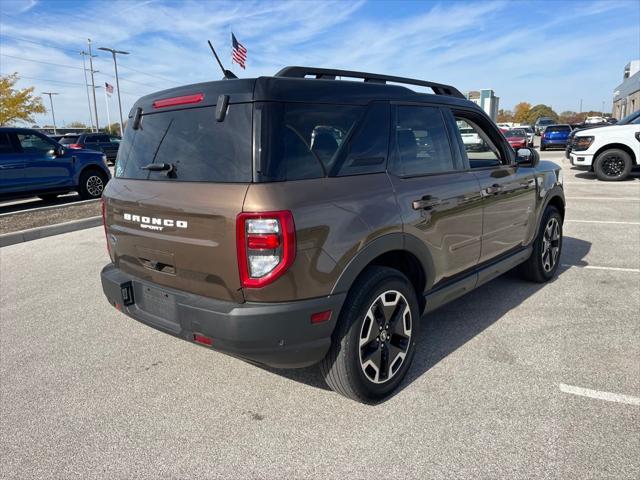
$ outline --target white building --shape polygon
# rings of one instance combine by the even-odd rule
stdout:
[[[491,118],[495,122],[497,118],[499,106],[499,97],[495,96],[493,89],[483,89],[479,91],[471,91],[467,93],[467,99],[475,103],[481,107]]]

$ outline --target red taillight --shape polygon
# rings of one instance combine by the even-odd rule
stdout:
[[[213,340],[210,338],[200,334],[194,334],[193,337],[195,342],[206,346],[212,346]]]
[[[198,93],[196,94],[188,95],[157,100],[153,102],[152,106],[155,109],[186,104],[192,104],[201,102],[204,98],[204,93]]]
[[[100,200],[101,206],[102,220],[107,248],[108,253],[111,259],[111,254],[109,241],[107,232],[106,219],[106,206],[105,202],[104,197],[101,197]]]
[[[296,249],[295,227],[291,211],[278,211],[276,212],[248,213],[240,213],[237,218],[236,230],[237,254],[241,286],[245,288],[259,288],[271,283],[281,276],[291,265],[295,259]]]
[[[326,310],[328,311],[319,312],[312,314],[310,318],[312,324],[322,323],[327,321],[331,319],[332,311],[330,310]]]
[[[76,149],[81,149],[83,148],[81,144],[72,143],[74,144],[69,144],[68,143],[67,148]]]

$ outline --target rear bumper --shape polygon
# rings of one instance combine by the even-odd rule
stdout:
[[[110,264],[103,268],[101,275],[103,290],[109,302],[130,317],[156,329],[194,343],[194,334],[200,334],[212,339],[212,349],[258,363],[279,368],[293,368],[309,366],[318,362],[326,355],[331,343],[331,335],[347,293],[338,294],[320,298],[283,303],[236,303],[221,301],[166,288],[129,275]],[[333,311],[330,320],[315,325],[310,322],[311,314],[327,310]],[[134,303],[125,306],[121,286],[131,282]],[[161,299],[164,304],[146,307],[149,288],[155,298],[159,294],[168,300]]]

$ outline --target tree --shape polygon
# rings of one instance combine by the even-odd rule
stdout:
[[[14,87],[19,79],[18,72],[13,74],[4,76],[0,75],[0,125],[7,125],[14,122],[34,123],[32,115],[36,114],[47,113],[41,98],[33,95],[34,87],[30,87],[23,89],[15,89]]]
[[[584,114],[581,114],[574,111],[562,111],[559,116],[559,122],[569,124],[581,123],[584,119]]]
[[[514,121],[518,123],[526,123],[529,113],[531,109],[531,104],[527,102],[520,102],[515,106],[514,111]]]
[[[83,129],[87,129],[88,128],[87,125],[82,122],[78,121],[74,121],[66,125],[69,128]]]
[[[120,126],[119,122],[116,122],[109,125],[109,126],[105,128],[105,132],[110,134],[113,135],[120,135]]]
[[[530,109],[529,113],[526,118],[526,123],[532,125],[535,123],[538,118],[543,117],[549,117],[556,121],[558,120],[558,116],[556,112],[550,107],[546,105],[542,104],[538,104]]]
[[[497,117],[497,123],[506,123],[513,122],[514,120],[513,113],[509,110],[507,110],[499,109]]]

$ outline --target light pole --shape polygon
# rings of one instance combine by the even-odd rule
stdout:
[[[42,94],[47,95],[49,96],[53,121],[54,131],[54,135],[57,135],[56,123],[54,109],[52,100],[52,96],[54,95],[58,95],[58,93],[56,92],[42,92]]]
[[[99,47],[99,50],[107,51],[111,53],[113,58],[115,71],[116,85],[118,96],[119,113],[120,121],[120,132],[122,138],[123,136],[123,120],[121,102],[121,98],[119,86],[119,82],[117,65],[116,54],[128,55],[129,52],[117,50],[109,48],[103,47]]]
[[[92,108],[89,93],[89,86],[87,78],[85,56],[90,55],[86,52],[81,50],[80,55],[82,55],[83,63],[83,67],[85,82],[86,92],[90,116],[91,130],[93,133],[94,129],[94,125]]]
[[[92,59],[93,58],[91,46],[91,39],[88,39],[89,58],[92,87],[94,107],[95,119],[96,129],[97,133],[99,131],[99,127],[98,114],[96,97],[95,90],[95,85],[94,74],[95,72],[93,68]]]

